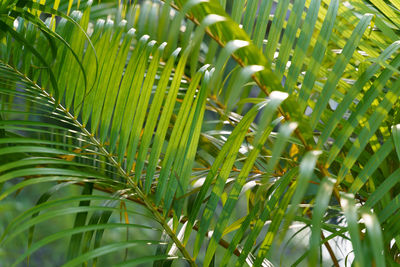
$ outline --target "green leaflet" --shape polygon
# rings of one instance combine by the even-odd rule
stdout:
[[[271,129],[270,123],[273,119],[272,115],[277,107],[284,99],[288,95],[278,92],[273,92],[269,101],[265,107],[264,107],[262,120],[263,124],[258,135],[254,141],[254,145],[255,149],[251,151],[249,156],[245,163],[241,172],[233,188],[229,193],[228,199],[219,218],[212,237],[207,249],[205,260],[206,265],[210,261],[212,256],[215,252],[218,240],[222,237],[222,232],[226,227],[229,218],[232,213],[239,196],[241,190],[261,149],[266,140],[269,136]],[[215,203],[213,204],[210,199],[207,205],[206,209],[215,209]],[[214,188],[212,192],[217,192]]]
[[[322,181],[316,197],[315,202],[319,204],[315,206],[313,212],[312,219],[312,223],[311,230],[312,232],[310,240],[310,250],[308,257],[309,261],[308,262],[308,266],[317,266],[318,258],[318,253],[320,245],[320,241],[321,221],[327,208],[328,208],[329,203],[335,181],[331,178],[325,177]]]
[[[360,233],[358,225],[358,215],[356,205],[355,207],[354,195],[348,194],[343,194],[341,200],[341,204],[347,220],[349,232],[351,237],[352,244],[354,249],[355,257],[355,266],[364,266],[365,262],[365,257],[362,246],[360,238]]]

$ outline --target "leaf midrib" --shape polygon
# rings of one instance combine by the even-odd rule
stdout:
[[[62,104],[57,102],[52,95],[31,80],[25,75],[16,69],[6,63],[5,65],[15,71],[18,75],[22,77],[32,85],[39,91],[43,93],[45,97],[49,99],[58,108],[82,131],[82,133],[86,135],[99,150],[110,162],[117,169],[119,174],[126,179],[129,184],[133,189],[137,195],[139,199],[143,201],[144,206],[153,214],[155,220],[159,223],[181,252],[191,266],[197,266],[194,260],[185,247],[178,238],[174,232],[169,226],[158,210],[141,190],[138,186],[121,166],[117,161],[112,155],[101,143],[95,136],[95,135],[87,130],[77,119],[77,117],[73,116]]]

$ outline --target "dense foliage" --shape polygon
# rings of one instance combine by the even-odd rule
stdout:
[[[171,266],[240,266],[309,265],[397,266],[400,262],[400,187],[400,108],[399,49],[400,2],[396,0],[294,0],[221,0],[109,1],[94,3],[90,1],[0,0],[0,211],[2,215],[0,231],[0,261],[11,267],[25,262],[32,265],[95,266]],[[28,199],[35,199],[31,207],[20,207],[15,204]],[[54,254],[49,263],[37,255]],[[58,244],[57,253],[45,252]]]

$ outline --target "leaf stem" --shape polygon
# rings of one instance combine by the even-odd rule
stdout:
[[[58,104],[59,108],[72,120],[81,129],[83,133],[87,135],[91,140],[117,169],[121,176],[127,179],[128,183],[131,185],[138,197],[138,198],[142,200],[144,204],[151,212],[159,223],[170,237],[186,259],[191,266],[197,266],[193,259],[184,246],[159,212],[157,208],[148,200],[146,196],[128,174],[115,159],[110,152],[109,153],[106,149],[79,121],[60,104]]]
[[[13,69],[17,73],[21,76],[28,81],[48,98],[63,112],[75,123],[75,125],[81,129],[82,133],[86,135],[91,140],[94,145],[98,147],[101,152],[117,169],[121,176],[127,179],[128,182],[132,187],[139,199],[141,199],[147,208],[154,216],[156,220],[163,228],[181,252],[188,262],[190,266],[197,266],[194,260],[185,247],[178,238],[174,232],[169,226],[156,207],[147,199],[146,195],[142,192],[138,186],[131,178],[125,170],[123,170],[121,166],[112,155],[94,136],[95,135],[91,133],[62,105],[57,101],[44,89],[39,86],[18,70],[7,64],[7,66]]]

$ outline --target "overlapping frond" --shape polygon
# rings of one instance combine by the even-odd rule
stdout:
[[[113,213],[128,210],[116,204],[131,201],[141,203],[161,226],[165,241],[148,241],[166,254],[134,259],[121,265],[150,260],[163,262],[182,256],[192,265],[203,264],[268,266],[275,246],[279,247],[295,221],[310,231],[309,250],[301,254],[295,265],[307,258],[310,266],[318,265],[320,247],[325,246],[335,266],[348,257],[337,257],[329,240],[350,240],[354,252],[356,265],[363,266],[370,261],[381,267],[398,261],[397,245],[400,228],[397,224],[399,147],[398,132],[399,64],[397,24],[398,2],[371,1],[372,6],[360,1],[268,1],[166,0],[164,4],[147,2],[118,6],[114,19],[92,21],[90,4],[80,3],[83,12],[73,11],[70,18],[62,15],[58,23],[50,17],[44,23],[30,16],[26,9],[14,7],[17,27],[11,19],[0,23],[4,33],[0,64],[2,104],[0,153],[14,156],[0,166],[1,182],[22,177],[27,179],[3,191],[0,199],[31,184],[46,182],[59,182],[51,192],[69,184],[83,185],[82,196],[59,203],[79,202],[79,206],[63,212],[76,214],[74,228],[32,243],[20,260],[52,240],[66,236],[71,236],[68,253],[69,265],[79,264],[106,253],[140,245],[142,241],[100,244],[105,228],[118,228],[123,224],[108,224]],[[42,220],[62,213],[41,212],[52,203],[46,195],[37,205],[20,218],[2,236],[5,241],[14,228],[21,232]],[[55,15],[58,11],[29,1],[25,6]],[[98,206],[91,204],[103,197],[93,193],[101,191],[111,194]],[[218,256],[218,243],[227,250]],[[125,222],[128,228],[146,227]],[[77,3],[68,1],[67,12]]]

